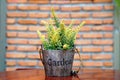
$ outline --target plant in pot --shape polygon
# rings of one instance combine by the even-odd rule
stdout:
[[[45,24],[47,31],[47,36],[46,38],[44,34],[43,36],[39,30],[37,30],[37,32],[38,34],[42,43],[42,46],[40,52],[40,57],[44,57],[42,58],[41,59],[44,66],[45,72],[45,74],[48,76],[69,76],[71,75],[73,59],[74,58],[75,48],[74,43],[76,39],[76,36],[79,31],[84,24],[86,22],[82,22],[78,27],[74,28],[72,27],[73,25],[73,20],[69,26],[67,26],[64,24],[64,20],[62,20],[60,21],[57,16],[55,12],[52,7],[52,9],[51,10],[53,18],[51,18],[48,22],[44,21],[41,21]]]

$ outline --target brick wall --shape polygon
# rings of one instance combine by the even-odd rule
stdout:
[[[37,49],[37,44],[41,44],[37,35],[36,30],[38,29],[44,32],[46,31],[45,27],[41,22],[41,20],[46,20],[50,18],[51,16],[50,11],[50,7],[53,6],[60,19],[64,18],[65,20],[66,25],[67,25],[71,22],[71,18],[75,20],[74,26],[78,25],[81,21],[86,21],[86,24],[82,29],[77,36],[77,39],[75,43],[77,47],[80,51],[81,52],[84,63],[85,68],[92,68],[90,67],[97,68],[113,68],[113,40],[113,28],[114,30],[113,23],[113,5],[112,0],[82,0],[84,1],[76,0],[70,0],[72,1],[66,0],[61,1],[57,0],[50,0],[52,1],[46,0],[7,0],[7,18],[6,22],[7,24],[6,28],[7,32],[6,31],[7,42],[8,46],[6,54],[6,69],[7,71],[11,70],[15,70],[17,68],[23,68],[27,67],[32,68],[42,68],[43,65],[39,59],[39,55]],[[76,53],[75,57],[74,66],[79,66],[79,62],[78,60],[79,58]]]

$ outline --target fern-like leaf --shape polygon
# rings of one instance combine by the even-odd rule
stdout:
[[[52,9],[53,20],[55,21],[55,24],[57,28],[60,27],[60,23],[59,19],[58,19],[56,14],[53,8]]]

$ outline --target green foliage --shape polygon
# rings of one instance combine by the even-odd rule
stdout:
[[[116,6],[120,8],[120,0],[115,0]]]
[[[53,7],[52,10],[52,14],[54,18],[53,17],[56,27],[60,27],[60,23],[59,19],[58,19],[56,14],[55,13]]]
[[[78,27],[74,29],[72,28],[73,22],[72,20],[72,22],[68,27],[65,25],[63,20],[61,21],[58,19],[53,9],[52,10],[53,20],[50,20],[50,22],[41,21],[45,24],[45,25],[47,28],[47,38],[45,38],[45,36],[41,34],[42,33],[38,30],[37,32],[40,38],[40,40],[41,40],[45,50],[63,50],[72,49],[74,47],[74,43],[76,39],[76,36],[79,31],[84,24],[86,22],[82,22]],[[53,25],[53,21],[54,21],[55,25]]]

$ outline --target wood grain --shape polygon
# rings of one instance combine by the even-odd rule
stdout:
[[[28,69],[24,70],[26,69],[22,69],[20,70],[12,71],[4,72],[0,72],[0,80],[119,80],[120,78],[120,71],[113,70],[109,69],[83,69],[83,72],[79,72],[77,76],[60,77],[49,77],[45,76],[44,70],[38,69]]]

